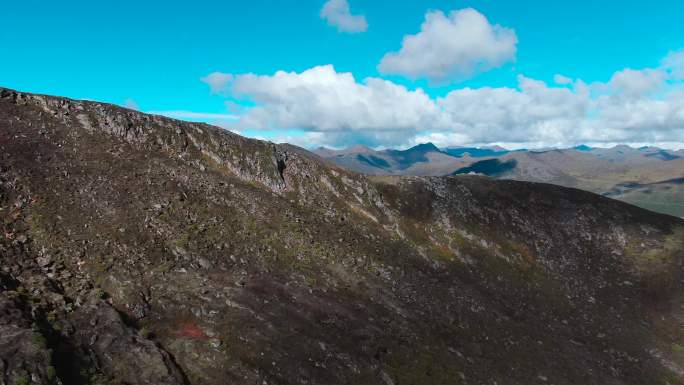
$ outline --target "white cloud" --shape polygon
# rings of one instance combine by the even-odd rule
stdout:
[[[468,137],[468,142],[539,142],[554,143],[576,135],[577,123],[588,116],[589,100],[583,95],[564,87],[549,87],[543,82],[520,76],[518,88],[491,88],[487,87],[475,89],[466,88],[453,91],[437,101],[442,108],[443,113],[447,114],[454,127],[458,127],[457,132],[465,133]]]
[[[201,81],[209,85],[210,89],[212,93],[220,93],[224,91],[229,82],[232,80],[233,76],[230,74],[219,72],[214,72],[204,77],[200,78]]]
[[[386,53],[377,68],[381,73],[403,75],[413,79],[426,77],[432,81],[441,82],[452,80],[459,80],[470,77],[477,73],[499,67],[515,58],[517,38],[514,30],[497,25],[490,24],[486,17],[474,9],[469,8],[450,12],[448,17],[441,11],[427,11],[420,32],[414,35],[408,35],[403,38],[401,49],[397,52]]]
[[[447,145],[501,143],[512,146],[516,143],[526,147],[569,146],[581,143],[684,143],[684,82],[678,81],[670,71],[660,68],[618,71],[605,82],[586,83],[582,81],[555,77],[555,86],[520,75],[516,87],[458,88],[441,97],[431,97],[420,88],[412,90],[387,80],[372,77],[357,81],[351,73],[339,73],[330,65],[311,68],[300,73],[279,71],[272,75],[243,74],[234,76],[224,89],[231,99],[245,99],[254,105],[235,112],[236,120],[223,124],[228,128],[245,132],[262,132],[307,146],[326,145],[337,147],[360,143],[372,146],[400,147],[428,140]]]
[[[326,20],[328,24],[337,27],[339,32],[356,33],[367,31],[368,25],[364,15],[352,15],[347,0],[328,0],[323,6],[320,12],[320,17]]]
[[[621,71],[616,72],[609,81],[609,85],[616,93],[631,97],[637,97],[652,93],[662,88],[665,83],[667,75],[664,71],[656,69],[635,70],[627,68]]]
[[[662,68],[667,71],[669,71],[672,77],[677,80],[684,80],[684,50],[679,50],[670,52],[662,61]]]
[[[271,76],[248,74],[235,76],[231,89],[233,96],[248,98],[257,104],[241,117],[238,127],[256,129],[295,128],[313,132],[326,132],[329,140],[344,140],[351,136],[379,143],[386,141],[395,144],[405,140],[405,135],[438,124],[432,120],[439,117],[437,106],[421,89],[411,91],[403,86],[378,78],[368,78],[358,83],[351,73],[339,73],[330,65],[313,67],[301,73],[279,71]]]
[[[561,85],[565,85],[572,84],[572,79],[563,75],[559,74],[555,74],[553,78],[555,83]]]

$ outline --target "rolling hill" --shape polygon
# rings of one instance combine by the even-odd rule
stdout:
[[[384,167],[368,162],[360,162],[357,153],[353,151],[338,151],[316,152],[329,161],[354,171],[375,175],[417,175],[432,176],[475,173],[496,178],[548,183],[582,189],[625,201],[658,212],[684,217],[684,185],[666,182],[684,177],[684,151],[673,151],[652,147],[634,148],[622,145],[611,148],[594,148],[583,146],[567,149],[509,151],[499,148],[477,148],[439,149],[433,145],[421,145],[404,151],[412,153],[424,148],[422,158],[409,158],[413,160],[397,168],[393,155],[402,151],[376,151],[366,148],[364,159],[380,158],[386,161]],[[641,188],[642,185],[657,184],[658,188]],[[622,192],[616,195],[616,189]]]

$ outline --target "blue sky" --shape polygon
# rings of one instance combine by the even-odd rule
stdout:
[[[335,77],[349,72],[364,92],[364,78],[384,79],[411,92],[420,89],[441,108],[446,108],[440,101],[451,92],[471,88],[514,89],[519,95],[512,98],[527,97],[521,87],[525,78],[545,82],[554,93],[554,75],[561,74],[569,78],[569,83],[556,85],[575,96],[581,93],[581,84],[597,84],[591,95],[618,93],[613,89],[601,91],[616,73],[626,68],[662,70],[664,59],[684,47],[684,30],[681,26],[684,2],[676,1],[510,1],[398,1],[348,0],[352,15],[366,18],[367,30],[344,33],[321,17],[324,0],[268,1],[145,1],[81,1],[51,2],[27,0],[3,4],[3,26],[0,31],[0,85],[19,90],[134,105],[143,111],[178,111],[240,115],[246,113],[244,107],[228,111],[226,101],[250,107],[273,103],[272,89],[243,84],[241,96],[231,89],[213,94],[200,78],[216,71],[237,76],[250,73],[271,77],[277,70],[301,74],[317,66],[332,65],[335,71],[324,75]],[[287,139],[305,145],[345,146],[356,142],[377,146],[406,146],[430,137],[443,144],[493,143],[557,145],[581,142],[676,143],[684,142],[679,121],[629,123],[602,120],[607,132],[627,131],[621,135],[601,133],[597,127],[581,127],[593,114],[608,115],[605,105],[616,108],[617,95],[611,103],[578,109],[578,121],[568,121],[568,111],[539,118],[536,112],[524,119],[507,110],[505,119],[483,125],[474,117],[437,124],[440,116],[404,121],[385,110],[391,117],[384,121],[360,122],[329,116],[329,109],[312,115],[312,121],[282,118],[282,105],[268,105],[238,125],[205,118],[247,135],[275,139]],[[448,17],[450,11],[472,8],[494,26],[505,28],[515,34],[514,54],[482,71],[435,80],[425,76],[379,71],[378,65],[386,54],[401,50],[403,36],[418,34],[428,12],[440,10]],[[640,95],[642,103],[667,99],[671,105],[666,114],[677,116],[681,112],[678,94],[670,95],[682,79],[666,76],[657,92],[649,88],[650,95]],[[469,106],[459,94],[458,102],[449,111],[449,116],[459,116],[459,108]],[[468,38],[467,34],[439,37],[454,40]],[[289,109],[296,100],[278,101]],[[555,135],[547,132],[562,119]],[[374,111],[376,103],[370,100],[366,107]],[[501,134],[513,130],[520,131],[520,135]],[[647,112],[653,110],[653,105],[643,105]],[[523,133],[537,125],[531,135]],[[571,124],[581,133],[572,134]],[[357,97],[352,89],[349,98]]]

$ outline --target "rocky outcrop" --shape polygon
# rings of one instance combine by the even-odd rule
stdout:
[[[74,340],[89,353],[95,365],[100,368],[109,377],[125,383],[150,384],[185,384],[182,374],[169,354],[155,345],[153,341],[126,325],[116,310],[107,304],[101,302],[88,306],[83,306],[71,318],[74,330]]]

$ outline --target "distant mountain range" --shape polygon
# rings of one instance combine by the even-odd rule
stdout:
[[[497,178],[549,183],[583,189],[621,200],[658,212],[684,217],[684,150],[673,151],[655,147],[634,148],[626,145],[620,145],[610,148],[599,148],[582,145],[571,148],[539,150],[510,150],[500,147],[455,147],[439,148],[430,142],[403,150],[386,150],[376,151],[364,146],[357,146],[342,150],[320,148],[313,151],[320,156],[338,165],[357,172],[374,175],[408,175],[437,176],[474,173]]]

